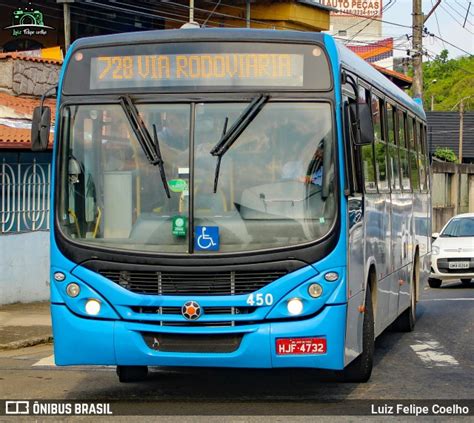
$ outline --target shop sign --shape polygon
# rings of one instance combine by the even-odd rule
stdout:
[[[320,4],[334,8],[338,10],[330,13],[331,15],[342,16],[349,16],[372,17],[382,17],[382,0],[320,0]]]

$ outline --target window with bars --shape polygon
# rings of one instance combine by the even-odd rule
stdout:
[[[45,230],[49,230],[49,214],[51,167],[51,153],[13,152],[0,154],[0,234]]]

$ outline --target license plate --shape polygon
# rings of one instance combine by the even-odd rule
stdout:
[[[470,266],[470,262],[449,262],[449,269],[468,269]]]
[[[287,355],[310,354],[323,354],[327,352],[327,347],[326,338],[283,338],[276,340],[276,351],[277,355]]]

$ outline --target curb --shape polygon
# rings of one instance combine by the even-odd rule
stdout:
[[[0,350],[12,350],[24,348],[33,346],[41,344],[51,343],[53,341],[53,337],[50,335],[45,335],[47,336],[37,337],[31,338],[23,340],[10,342],[5,344],[0,344]]]

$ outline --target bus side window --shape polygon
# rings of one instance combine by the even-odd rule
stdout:
[[[399,156],[398,149],[395,136],[395,111],[391,104],[386,103],[387,129],[387,136],[389,155],[389,163],[390,175],[391,187],[392,191],[399,191],[401,186],[400,185],[400,169]]]
[[[374,131],[375,147],[375,160],[378,189],[381,191],[385,191],[389,190],[389,188],[387,158],[387,146],[382,137],[382,124],[380,104],[380,100],[374,95],[372,95],[372,111]]]
[[[417,122],[417,126],[418,130],[417,129],[418,139],[417,148],[418,158],[417,162],[420,173],[420,190],[425,191],[427,187],[426,180],[426,173],[425,162],[426,164],[425,155],[425,139],[424,135],[423,126],[421,122]]]
[[[401,171],[401,175],[402,187],[403,191],[410,191],[411,187],[410,178],[409,165],[407,134],[407,121],[406,114],[400,110],[398,112],[398,128],[399,126],[398,134],[399,148]]]
[[[374,145],[372,144],[370,145],[364,145],[360,147],[360,158],[362,165],[365,192],[376,192],[377,188],[375,167],[374,156]],[[370,98],[370,93],[361,87],[360,87],[359,91],[359,95],[360,101],[368,101],[365,99]],[[377,131],[375,128],[375,121],[374,124],[374,131]],[[378,131],[380,133],[380,125]]]
[[[410,166],[411,184],[414,191],[419,191],[420,187],[420,181],[418,165],[417,156],[416,145],[418,141],[417,125],[413,118],[409,117],[408,121],[409,137],[409,160]]]
[[[425,152],[425,158],[424,156],[425,161],[424,166],[425,164],[426,176],[426,189],[429,190],[430,188],[430,154],[428,146],[427,128],[426,125],[423,125],[424,142]]]

